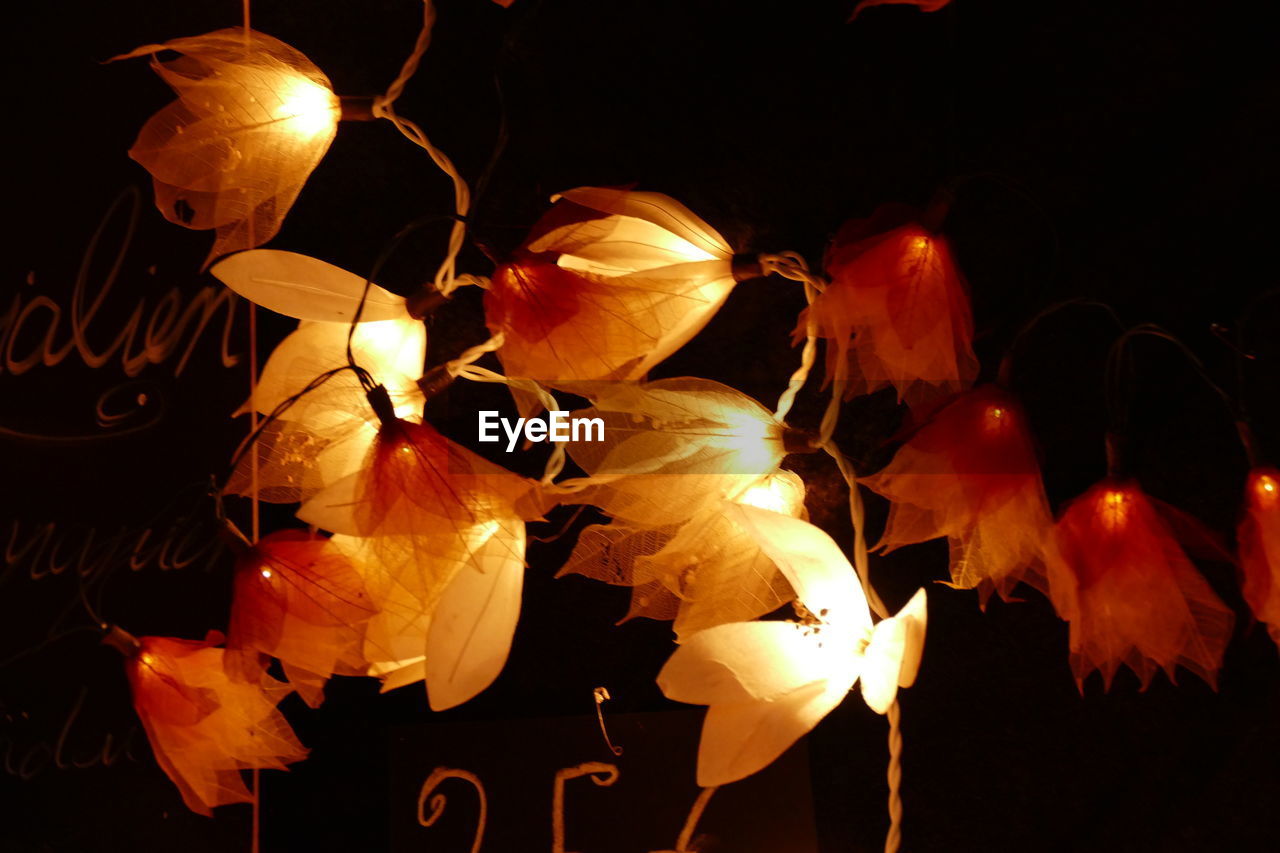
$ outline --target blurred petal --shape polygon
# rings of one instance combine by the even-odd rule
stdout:
[[[1265,623],[1273,640],[1280,646],[1280,470],[1273,468],[1258,468],[1250,473],[1245,504],[1245,511],[1237,531],[1239,558],[1243,579],[1242,592],[1254,615],[1259,621]]]
[[[867,9],[878,6],[889,5],[910,5],[915,6],[923,12],[930,12],[937,11],[948,5],[952,0],[860,0],[849,19],[852,20]]]

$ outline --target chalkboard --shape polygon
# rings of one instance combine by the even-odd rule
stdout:
[[[1255,301],[1273,282],[1274,211],[1261,187],[1274,176],[1274,64],[1266,30],[1245,11],[1187,0],[1122,5],[958,0],[934,14],[894,5],[846,22],[852,2],[753,4],[684,0],[441,0],[437,36],[399,108],[420,122],[477,188],[473,233],[459,269],[488,274],[560,190],[580,185],[633,186],[670,193],[715,225],[739,252],[798,250],[816,264],[839,224],[890,201],[925,206],[944,185],[956,196],[948,226],[973,289],[979,354],[989,375],[1018,328],[1047,304],[1066,298],[1104,298],[1129,322],[1156,320],[1189,342],[1219,382],[1248,397],[1265,454],[1277,453],[1278,303]],[[247,398],[252,357],[247,306],[201,269],[212,236],[168,224],[153,207],[148,175],[125,155],[140,126],[172,96],[143,60],[101,63],[136,46],[239,24],[240,3],[76,2],[9,9],[7,211],[0,283],[0,850],[157,853],[250,850],[251,808],[229,805],[209,819],[191,813],[154,761],[132,709],[119,653],[102,645],[87,609],[135,634],[198,638],[227,624],[232,559],[217,536],[210,490],[249,427],[232,414]],[[903,694],[905,850],[1269,850],[1280,832],[1280,663],[1265,630],[1250,624],[1230,565],[1204,564],[1206,576],[1241,619],[1216,692],[1189,675],[1141,691],[1128,676],[1078,692],[1067,664],[1066,628],[1037,593],[980,611],[973,593],[945,588],[946,546],[938,541],[873,560],[871,576],[892,609],[927,585],[931,625],[919,682]],[[381,694],[372,680],[336,678],[318,711],[291,697],[281,707],[312,754],[289,772],[261,774],[261,850],[466,850],[471,791],[454,779],[438,825],[422,827],[413,809],[433,767],[476,768],[492,797],[491,850],[548,850],[554,772],[590,761],[617,764],[616,791],[582,777],[566,782],[567,851],[625,853],[670,846],[697,793],[692,770],[698,711],[666,701],[653,679],[675,647],[669,623],[622,619],[628,591],[555,575],[590,512],[571,523],[567,512],[533,526],[522,615],[510,660],[496,684],[465,706],[434,715],[419,685]],[[886,723],[853,695],[779,765],[710,799],[704,828],[736,852],[787,831],[796,851],[881,850],[886,827]],[[427,158],[384,122],[345,123],[271,246],[312,255],[364,275],[404,225],[451,211],[451,188]],[[1229,534],[1246,468],[1230,419],[1185,360],[1159,348],[1141,354],[1134,463],[1149,490]],[[1043,448],[1049,497],[1058,505],[1103,475],[1101,362],[1114,330],[1086,312],[1061,315],[1027,340],[1015,376]],[[294,44],[327,71],[340,95],[374,95],[395,77],[422,20],[417,0],[255,2],[254,27]],[[773,279],[745,282],[704,332],[654,373],[722,380],[766,402],[775,399],[799,357],[789,340],[804,299],[797,285]],[[849,404],[837,440],[863,472],[886,463],[903,413],[884,395]],[[486,338],[479,292],[469,287],[429,318],[430,365]],[[380,284],[407,294],[432,275],[447,234],[442,219],[413,232],[386,265]],[[851,540],[840,477],[819,458],[788,458],[808,483],[810,517],[843,544]],[[454,387],[426,413],[449,435],[473,446],[476,409],[511,409],[500,388]],[[1246,311],[1248,360],[1236,385],[1236,355],[1208,323],[1236,331]],[[256,312],[259,364],[292,323]],[[594,716],[596,687],[611,691],[603,712],[624,755],[607,755]],[[501,817],[519,797],[532,840],[521,846]],[[294,525],[287,506],[263,511],[265,530]],[[822,401],[802,396],[795,417],[816,422]],[[670,742],[646,755],[646,724]],[[515,463],[525,475],[542,469],[536,452]],[[886,506],[872,501],[870,525],[878,533]],[[245,523],[246,504],[229,500],[228,511]]]

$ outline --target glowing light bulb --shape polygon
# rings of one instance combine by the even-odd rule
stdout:
[[[740,497],[736,498],[736,502],[758,508],[786,514],[793,515],[803,503],[803,487],[797,485],[797,480],[780,472],[771,476],[747,489]]]
[[[144,652],[139,656],[139,660],[142,665],[149,668],[155,664],[155,658],[151,653]]]
[[[929,238],[925,236],[916,236],[911,243],[911,248],[917,253],[923,254],[928,251],[930,244]]]
[[[738,502],[747,505],[777,512],[784,512],[787,508],[786,496],[779,492],[776,481],[769,481],[751,486],[739,499]]]
[[[1253,490],[1256,503],[1261,508],[1270,509],[1280,505],[1280,486],[1275,477],[1268,474],[1257,474],[1253,482]]]
[[[274,574],[268,569],[263,568],[260,573],[264,579],[270,579]]]
[[[280,104],[274,111],[275,117],[283,122],[288,131],[302,137],[311,137],[327,131],[336,123],[338,117],[336,100],[331,91],[303,77],[291,75],[285,83],[285,87],[280,93]]]
[[[777,424],[764,421],[751,412],[725,407],[722,412],[710,417],[721,422],[724,426],[723,430],[717,430],[717,435],[708,437],[708,445],[714,444],[717,448],[730,451],[737,459],[736,466],[740,472],[762,473],[772,467],[775,445],[780,442],[781,430]]]
[[[1099,509],[1101,518],[1105,526],[1110,529],[1117,529],[1125,525],[1128,517],[1130,497],[1126,492],[1118,490],[1108,490],[1103,494]]]
[[[1010,421],[1010,413],[1008,409],[995,405],[991,405],[985,411],[985,420],[984,425],[987,430],[992,432],[1001,431]]]
[[[475,550],[487,543],[503,526],[495,519],[488,519],[476,523],[463,534],[464,538],[471,550]]]

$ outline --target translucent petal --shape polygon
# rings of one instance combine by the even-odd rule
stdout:
[[[302,320],[350,323],[359,309],[361,322],[406,319],[405,299],[370,283],[366,290],[366,279],[315,258],[287,251],[256,249],[237,253],[214,264],[210,272],[234,291],[255,304],[277,313]]]

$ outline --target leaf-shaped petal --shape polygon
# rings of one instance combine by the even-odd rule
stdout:
[[[665,232],[694,247],[708,259],[715,258],[725,259],[731,257],[732,251],[719,233],[685,206],[671,197],[658,193],[595,187],[581,187],[560,193],[553,201],[563,199],[577,205],[619,217],[627,217],[657,226]]]
[[[922,653],[927,621],[927,603],[924,589],[920,589],[899,613],[878,623],[873,630],[865,652],[861,675],[863,697],[870,708],[880,714],[886,713],[896,697],[897,689],[914,683]]]
[[[505,665],[519,616],[524,572],[524,528],[517,518],[505,527],[489,521],[489,539],[475,550],[471,564],[463,567],[445,589],[435,610],[426,641],[425,675],[429,700],[433,710],[444,710],[465,702],[489,686]]]
[[[366,279],[321,260],[293,252],[264,249],[255,249],[234,254],[213,265],[211,273],[234,291],[255,304],[277,313],[302,320],[351,323],[359,307],[361,322],[402,319],[408,316],[403,298],[369,282],[366,293]]]
[[[820,681],[804,685],[772,701],[721,704],[710,707],[704,722],[697,761],[697,784],[703,787],[712,787],[737,781],[761,770],[812,729],[847,696],[848,687]]]

